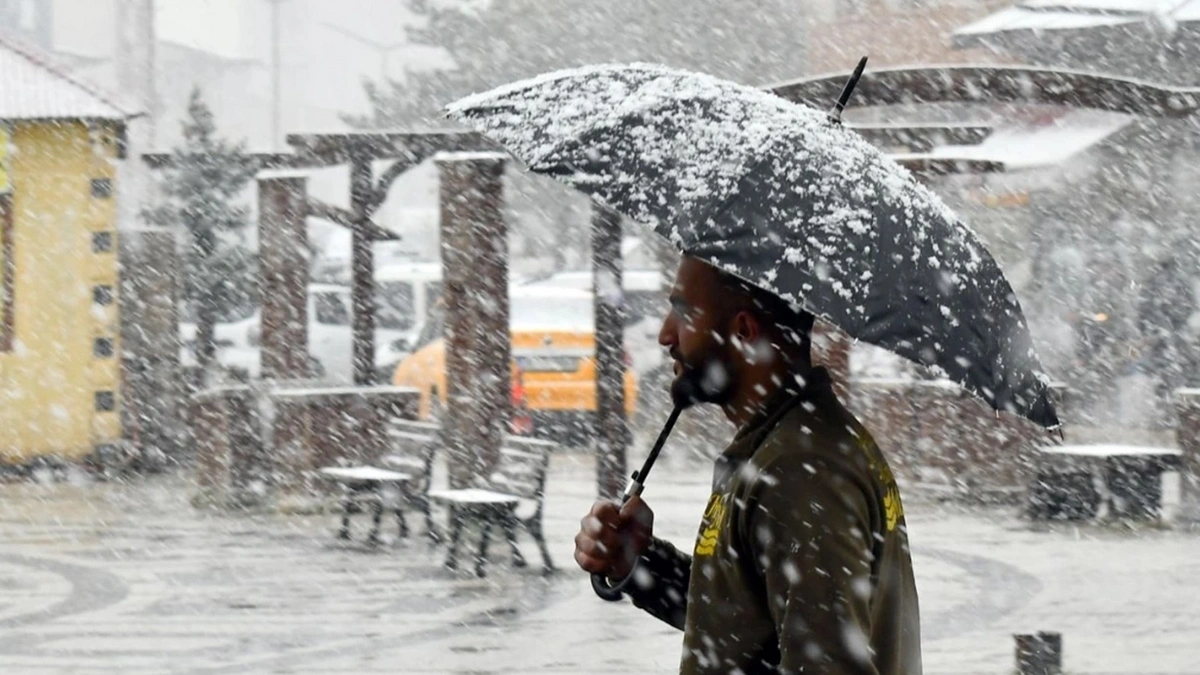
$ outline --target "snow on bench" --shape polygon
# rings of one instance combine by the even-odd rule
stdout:
[[[1035,457],[1035,478],[1030,490],[1030,515],[1036,519],[1058,517],[1081,519],[1094,517],[1104,499],[1096,484],[1102,485],[1107,495],[1111,514],[1139,518],[1157,518],[1161,509],[1162,493],[1161,473],[1180,468],[1182,453],[1179,449],[1115,444],[1040,446]]]

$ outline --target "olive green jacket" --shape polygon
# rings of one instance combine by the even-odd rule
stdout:
[[[922,672],[918,604],[901,501],[892,473],[869,434],[835,399],[826,370],[814,368],[802,390],[780,391],[739,433],[715,463],[713,488],[691,557],[655,538],[625,590],[636,605],[685,632],[681,674],[790,673],[918,675]]]

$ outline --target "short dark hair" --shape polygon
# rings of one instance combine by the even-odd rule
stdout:
[[[790,302],[771,292],[763,289],[732,274],[714,267],[718,284],[718,291],[723,297],[718,301],[729,312],[750,311],[768,325],[773,327],[787,343],[798,346],[808,345],[815,318],[812,313],[794,306]]]

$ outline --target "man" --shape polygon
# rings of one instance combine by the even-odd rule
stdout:
[[[882,675],[913,675],[921,672],[918,608],[902,505],[892,474],[870,436],[835,399],[826,370],[809,365],[812,316],[695,258],[685,257],[679,268],[659,338],[676,363],[672,394],[678,404],[702,402],[718,404],[739,432],[715,463],[713,489],[691,557],[652,535],[653,512],[639,497],[622,505],[599,500],[583,520],[576,541],[576,562],[586,571],[606,576],[642,609],[685,632],[681,673],[878,673]]]

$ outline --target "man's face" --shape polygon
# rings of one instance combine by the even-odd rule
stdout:
[[[659,332],[659,343],[667,348],[674,362],[675,379],[672,383],[671,391],[675,404],[686,407],[701,402],[721,404],[728,401],[734,390],[734,350],[730,341],[728,319],[720,315],[715,296],[719,286],[715,271],[709,266],[697,260],[685,257],[678,270],[670,295],[670,309]]]

